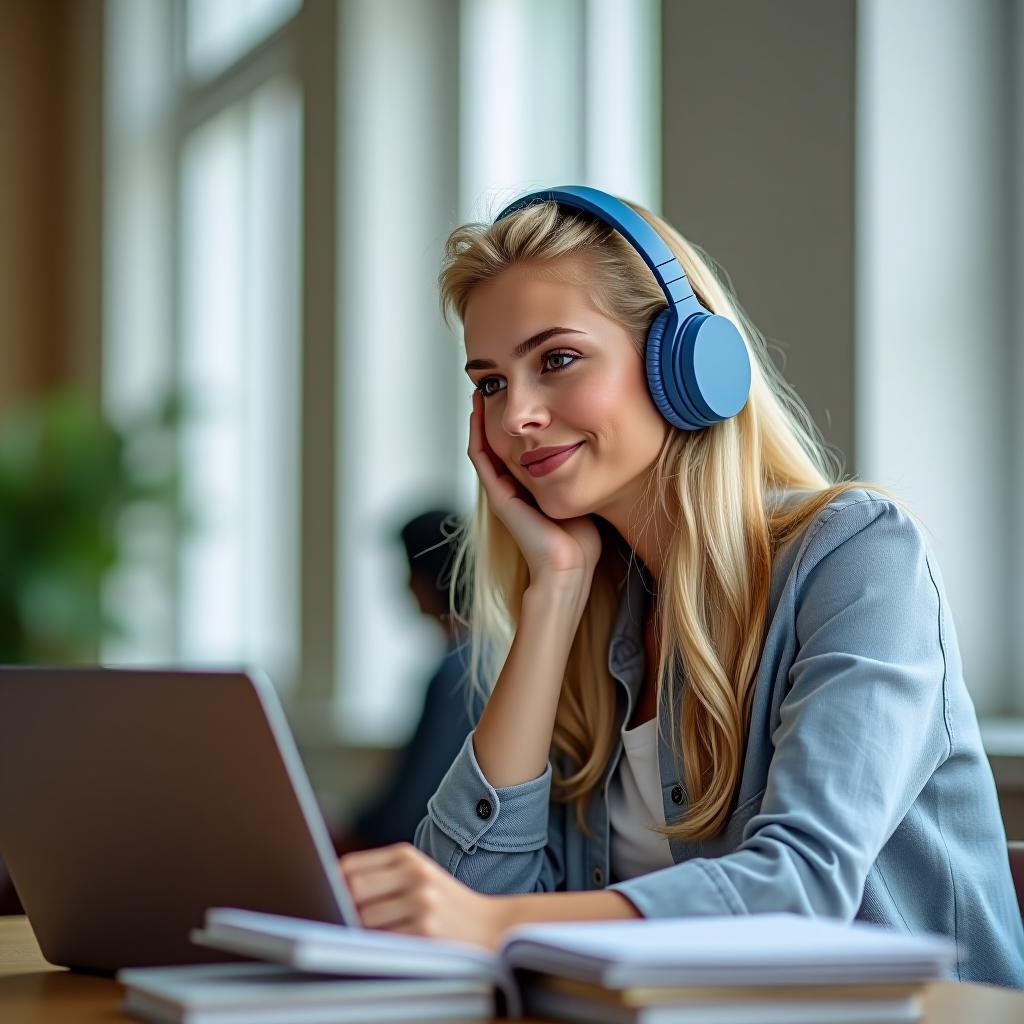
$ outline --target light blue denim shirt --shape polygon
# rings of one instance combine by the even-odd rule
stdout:
[[[673,865],[623,881],[611,879],[607,783],[621,756],[621,726],[628,722],[645,674],[641,626],[648,596],[643,568],[634,561],[628,572],[609,649],[609,668],[618,685],[616,743],[600,790],[588,805],[589,838],[576,825],[574,806],[550,802],[552,763],[539,778],[512,787],[491,787],[476,761],[471,732],[416,828],[415,844],[460,880],[481,893],[502,894],[610,888],[622,892],[645,917],[786,912],[880,923],[913,933],[940,932],[957,940],[956,978],[1024,988],[1024,935],[1009,870],[1005,835],[991,771],[982,747],[974,707],[966,688],[954,625],[935,557],[918,525],[900,507],[877,492],[860,489],[843,494],[775,555],[765,644],[758,671],[742,777],[731,816],[721,834],[699,842],[670,841]],[[660,707],[659,765],[666,822],[679,822],[688,807],[684,773],[664,738],[670,735],[667,707]]]

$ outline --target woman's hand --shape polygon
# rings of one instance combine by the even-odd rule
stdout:
[[[492,450],[486,439],[482,395],[474,389],[472,401],[468,454],[495,514],[514,538],[527,562],[532,583],[553,580],[576,580],[588,589],[601,551],[600,532],[590,516],[555,521],[541,511],[532,495]]]
[[[349,853],[339,859],[339,866],[362,923],[367,928],[473,943],[494,950],[499,944],[504,927],[501,915],[501,898],[480,894],[456,880],[434,861],[411,844],[403,842],[372,850]]]

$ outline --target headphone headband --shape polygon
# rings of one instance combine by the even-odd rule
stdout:
[[[508,215],[530,205],[550,201],[594,215],[620,233],[635,249],[651,270],[665,294],[668,305],[677,307],[680,322],[700,308],[684,270],[665,242],[652,226],[624,202],[609,194],[587,186],[564,186],[557,188],[529,193],[506,206],[495,219],[495,223]]]
[[[735,325],[727,318],[707,311],[695,296],[683,268],[659,233],[641,216],[619,198],[588,186],[568,186],[526,194],[505,207],[494,222],[535,203],[551,201],[592,215],[620,233],[644,260],[663,290],[669,308],[660,312],[648,329],[645,348],[645,366],[649,390],[656,407],[669,422],[681,430],[697,430],[736,415],[746,402],[751,382],[751,368],[744,341]]]

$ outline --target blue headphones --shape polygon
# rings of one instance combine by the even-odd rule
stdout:
[[[646,340],[646,375],[651,396],[660,413],[674,426],[683,430],[697,430],[734,416],[743,408],[750,390],[751,371],[748,353],[737,327],[726,317],[712,314],[699,303],[678,260],[652,226],[625,203],[605,192],[585,186],[569,186],[529,193],[504,208],[494,222],[528,205],[548,201],[592,214],[620,233],[640,254],[663,289],[669,307],[653,320]]]

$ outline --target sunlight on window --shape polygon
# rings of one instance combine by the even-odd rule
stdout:
[[[105,10],[104,124],[103,353],[102,386],[104,409],[123,431],[148,415],[173,386],[174,367],[170,287],[174,259],[170,196],[174,192],[172,148],[167,113],[171,106],[172,65],[166,42],[169,32],[163,9],[126,0],[108,0]],[[123,556],[104,584],[105,607],[110,619],[121,627],[105,636],[100,654],[104,663],[167,663],[176,657],[174,633],[176,606],[169,570],[174,542],[172,524],[151,509],[135,509],[118,525]]]
[[[217,73],[276,29],[300,8],[302,0],[188,0],[185,24],[185,58],[188,71],[196,77],[205,77]]]
[[[530,188],[574,183],[586,184],[626,196],[656,209],[660,203],[659,125],[660,19],[657,0],[590,0],[585,4],[552,4],[539,0],[465,0],[461,7],[460,90],[461,123],[460,186],[463,217],[479,220],[496,213],[504,201]]]
[[[290,82],[277,79],[261,88],[247,103],[232,106],[196,131],[186,142],[182,155],[181,217],[180,375],[190,412],[181,433],[186,505],[196,520],[179,557],[181,584],[180,648],[184,660],[210,662],[252,661],[266,668],[283,689],[294,682],[298,638],[296,589],[298,568],[299,246],[301,103]]]
[[[340,730],[364,742],[399,738],[418,709],[414,687],[436,659],[431,632],[402,597],[405,568],[381,535],[383,521],[420,510],[408,504],[415,495],[468,508],[478,484],[466,452],[471,386],[463,372],[462,342],[443,327],[437,305],[437,277],[443,240],[458,221],[485,219],[524,188],[579,183],[615,190],[658,208],[659,140],[656,115],[636,117],[635,104],[648,111],[657,95],[658,5],[652,0],[550,3],[543,0],[462,0],[448,34],[440,36],[421,6],[383,2],[349,7],[342,109],[347,110],[344,161],[339,392],[339,654],[337,687]],[[439,56],[455,53],[458,75],[438,76]],[[457,104],[457,123],[450,125],[436,114],[439,103]],[[451,197],[439,182],[458,180]]]
[[[566,184],[585,184],[633,199],[656,211],[660,210],[660,17],[658,0],[590,0],[586,5],[549,5],[540,0],[514,2],[465,1],[461,8],[460,93],[460,220],[489,220],[509,201],[528,190]],[[460,467],[459,491],[469,503],[477,491],[476,475],[467,459]],[[470,388],[460,375],[468,409]]]

